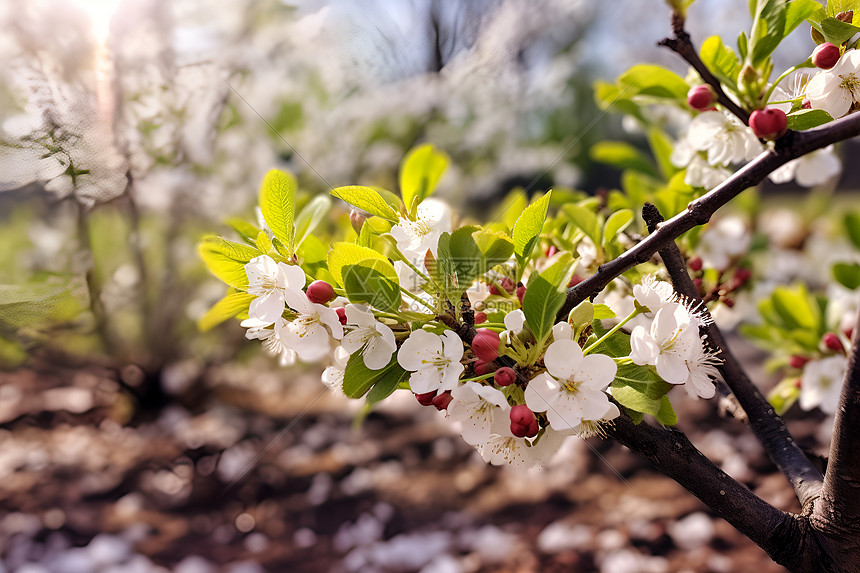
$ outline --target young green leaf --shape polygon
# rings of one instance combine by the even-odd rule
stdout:
[[[856,248],[860,249],[860,212],[849,212],[844,215],[843,224],[849,239]]]
[[[380,194],[376,189],[364,186],[353,185],[339,187],[331,191],[331,195],[341,199],[347,203],[372,215],[377,216],[395,223],[399,222],[399,216],[397,212]]]
[[[664,395],[660,400],[660,408],[658,412],[655,416],[656,421],[664,426],[669,426],[676,425],[678,421],[677,416],[671,404],[669,397]]]
[[[398,278],[394,269],[390,262],[376,259],[366,259],[356,263],[344,265],[341,269],[344,290],[349,300],[354,303],[366,303],[377,309],[388,312],[396,312],[402,302]]]
[[[841,284],[847,288],[853,290],[860,287],[860,264],[856,263],[836,263],[833,267],[833,274],[835,279]]]
[[[576,226],[580,229],[591,239],[595,246],[599,246],[602,244],[601,239],[601,232],[599,220],[594,212],[579,204],[573,205],[565,205],[562,210],[571,220]]]
[[[637,95],[645,95],[659,98],[670,99],[685,103],[689,86],[684,79],[667,69],[657,65],[641,64],[632,67],[619,77],[618,82],[619,87],[627,98],[631,98]]]
[[[431,144],[424,144],[409,151],[401,164],[399,180],[402,198],[406,207],[410,212],[433,192],[439,180],[447,168],[450,162],[448,156]]]
[[[787,115],[787,122],[788,129],[799,131],[810,129],[827,123],[834,120],[829,113],[820,109],[802,109]]]
[[[260,231],[257,227],[239,218],[229,218],[226,222],[240,237],[245,242],[253,246]]]
[[[277,170],[271,170],[266,174],[261,185],[259,193],[259,204],[265,221],[274,235],[286,248],[289,255],[293,254],[295,250],[294,239],[295,235],[294,220],[297,185],[294,176],[288,173]]]
[[[344,266],[356,264],[369,259],[371,260],[375,259],[388,264],[396,280],[396,273],[393,266],[384,256],[372,249],[351,243],[343,242],[337,242],[333,244],[328,256],[328,267],[338,285],[343,286],[343,280],[342,270]]]
[[[549,191],[539,199],[535,201],[525,209],[515,223],[512,233],[514,251],[519,261],[524,261],[529,258],[542,230],[546,218],[552,191]]]
[[[221,323],[236,316],[242,312],[248,310],[250,304],[255,297],[244,292],[233,292],[228,294],[209,309],[197,322],[198,330],[204,332],[209,330]]]
[[[606,221],[603,233],[603,242],[604,246],[609,243],[620,233],[630,225],[634,217],[632,210],[626,210],[615,211]]]
[[[631,169],[645,173],[653,176],[657,176],[657,171],[652,163],[641,151],[629,144],[623,142],[613,141],[602,141],[594,144],[589,151],[589,156],[592,160],[612,166],[620,170],[627,169]]]
[[[548,268],[540,273],[533,273],[530,278],[523,299],[522,308],[528,325],[538,340],[544,339],[548,334],[556,321],[556,316],[565,301],[567,285],[574,270],[570,253],[564,253]]]
[[[344,393],[347,397],[354,398],[360,398],[365,395],[372,385],[382,378],[388,369],[396,364],[396,357],[392,356],[392,361],[384,368],[380,370],[371,370],[366,366],[361,352],[356,352],[350,356],[344,371],[343,388]]]
[[[198,246],[198,252],[209,270],[217,277],[230,286],[240,290],[245,290],[248,286],[248,278],[244,266],[252,259],[263,254],[259,250],[244,244],[231,242],[216,236],[209,236],[204,238]]]
[[[315,197],[301,210],[296,218],[295,225],[296,230],[295,235],[295,246],[298,248],[308,235],[312,233],[320,223],[331,208],[331,199],[327,196],[321,195]]]
[[[368,405],[376,404],[391,395],[398,387],[401,382],[408,380],[410,372],[406,371],[395,362],[384,370],[384,372],[376,382],[367,394],[366,401]]]
[[[749,40],[747,63],[758,69],[770,56],[783,39],[786,29],[786,0],[757,0],[754,18]]]
[[[706,66],[723,85],[729,87],[736,85],[741,66],[741,62],[735,53],[729,47],[725,45],[720,37],[715,35],[708,38],[704,41],[700,49],[700,57],[702,61]]]

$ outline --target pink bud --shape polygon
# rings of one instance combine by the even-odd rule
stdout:
[[[522,306],[524,295],[526,291],[526,287],[523,285],[519,285],[516,290],[516,294],[521,306]]]
[[[800,106],[804,109],[811,109],[811,102],[808,98],[804,98],[802,101],[802,106]]]
[[[776,108],[764,108],[766,109],[753,111],[749,120],[749,125],[755,135],[759,138],[769,140],[776,139],[785,133],[787,129],[787,119],[786,115],[783,111]]]
[[[821,69],[828,70],[834,67],[840,58],[840,51],[838,47],[831,43],[827,42],[816,47],[812,53],[812,61],[814,65]]]
[[[514,284],[513,280],[508,277],[503,277],[498,281],[498,285],[506,292],[502,293],[497,285],[492,285],[489,290],[490,294],[495,295],[506,295],[514,291]]]
[[[697,277],[693,279],[693,283],[697,290],[697,291],[701,292],[703,281],[701,277]]]
[[[545,253],[547,258],[551,257],[556,254],[558,250],[555,245],[551,245],[546,249]]]
[[[570,280],[568,284],[568,288],[571,288],[575,286],[584,280],[583,278],[575,274],[574,274]]]
[[[435,406],[437,410],[446,410],[448,406],[452,400],[452,396],[450,391],[445,391],[444,393],[438,394],[433,398],[431,402],[433,406]]]
[[[473,363],[473,369],[476,375],[481,376],[490,373],[492,370],[490,363],[480,360],[478,360]]]
[[[494,379],[495,383],[502,387],[511,385],[516,381],[517,377],[516,372],[512,368],[508,367],[502,367],[495,372]]]
[[[420,394],[414,393],[415,397],[420,404],[424,406],[428,406],[433,405],[433,401],[437,394],[436,390],[431,392],[425,393]]]
[[[699,111],[704,111],[710,109],[717,98],[713,88],[707,84],[695,85],[688,91],[687,100],[690,107]]]
[[[539,427],[534,413],[525,405],[514,405],[510,411],[511,426],[510,427],[512,433],[517,437],[533,437],[538,433]]]
[[[487,329],[479,329],[472,341],[471,347],[475,355],[481,360],[487,362],[491,362],[498,357],[498,349],[500,341],[500,337],[497,332]]]
[[[347,318],[345,312],[345,308],[341,307],[338,307],[334,309],[338,317],[339,321],[344,326],[347,322]]]
[[[703,260],[699,257],[694,257],[688,260],[688,266],[692,271],[696,272],[700,271],[703,267]]]
[[[720,299],[722,303],[726,305],[727,307],[732,308],[735,304],[734,300],[731,297],[725,296]]]
[[[791,368],[799,369],[803,368],[808,361],[809,363],[809,358],[803,356],[797,355],[792,355],[789,360],[789,364]]]
[[[844,348],[839,338],[836,334],[832,333],[828,333],[823,336],[822,341],[823,345],[828,349],[834,352],[840,353],[844,353]]]
[[[487,321],[487,317],[486,313],[482,312],[477,312],[474,317],[474,324],[480,324]]]
[[[319,304],[325,304],[334,299],[336,295],[332,286],[325,281],[320,280],[316,280],[309,285],[306,292],[308,298],[312,303]]]

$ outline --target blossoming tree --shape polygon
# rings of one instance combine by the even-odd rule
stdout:
[[[777,286],[758,301],[759,322],[743,332],[773,348],[785,378],[766,400],[731,352],[715,320],[756,276],[746,229],[727,217],[701,230],[721,206],[767,177],[813,187],[835,176],[841,167],[831,145],[860,133],[859,77],[860,1],[830,0],[825,8],[814,0],[761,0],[750,2],[752,29],[740,35],[736,53],[718,37],[707,38],[697,53],[683,25],[690,0],[671,0],[673,36],[662,41],[692,66],[686,79],[658,66],[636,65],[612,84],[597,85],[597,102],[632,117],[651,143],[653,160],[622,144],[606,142],[594,150],[599,159],[625,168],[622,190],[596,198],[556,189],[529,201],[523,193],[512,193],[494,218],[483,224],[456,218],[447,204],[431,195],[450,162],[446,154],[428,143],[411,150],[400,165],[399,194],[380,188],[354,185],[335,188],[330,194],[352,207],[348,222],[333,230],[324,223],[331,199],[302,197],[291,174],[272,170],[261,183],[258,224],[234,223],[242,243],[209,236],[198,247],[209,269],[231,288],[200,322],[205,328],[238,315],[248,333],[286,366],[297,361],[326,363],[321,381],[350,398],[363,399],[367,410],[397,391],[412,392],[420,404],[441,410],[489,464],[542,465],[570,436],[612,438],[643,455],[792,571],[858,571],[860,560],[856,539],[860,531],[860,447],[852,435],[860,429],[860,337],[842,312],[827,312],[828,301],[796,285]],[[797,516],[766,503],[705,458],[679,430],[669,391],[682,386],[691,399],[721,398],[738,418],[743,418],[795,490],[804,511]],[[796,444],[779,415],[797,400],[802,408],[836,413],[829,462],[823,474]],[[806,20],[818,46],[806,60],[773,79],[773,51]],[[843,263],[832,271],[848,290],[860,287],[860,265]],[[667,109],[685,118],[671,131],[656,119]],[[848,219],[848,235],[858,240],[860,216]]]

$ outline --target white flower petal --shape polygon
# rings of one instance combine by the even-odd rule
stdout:
[[[575,374],[579,368],[582,357],[582,351],[578,344],[572,340],[568,339],[563,339],[552,342],[545,353],[544,362],[549,373],[558,378],[564,380],[571,379]]]

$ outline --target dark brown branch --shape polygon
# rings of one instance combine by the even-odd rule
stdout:
[[[797,517],[773,507],[725,473],[694,447],[683,433],[673,428],[659,428],[643,423],[635,426],[627,416],[619,416],[606,430],[607,435],[650,461],[657,469],[677,482],[707,505],[713,512],[731,524],[761,547],[777,562],[791,568],[795,563],[804,537],[802,523]]]
[[[699,57],[684,26],[684,18],[680,14],[674,13],[672,22],[674,38],[666,38],[660,41],[658,45],[665,46],[678,54],[694,68],[704,82],[711,86],[716,94],[718,103],[740,119],[747,126],[749,122],[749,113],[728,97],[722,87],[721,83],[708,69]]]
[[[723,361],[719,368],[723,377],[747,415],[752,430],[765,449],[771,459],[790,482],[804,510],[809,509],[821,490],[823,477],[798,446],[788,431],[784,422],[748,377],[745,371],[730,349],[716,324],[712,323],[706,329],[711,342],[720,350],[720,357]],[[684,259],[674,241],[658,251],[669,273],[676,291],[693,301],[701,302],[701,298],[687,272]],[[662,217],[654,205],[647,205],[643,210],[643,217],[651,232],[658,230]]]
[[[853,551],[855,563],[860,571],[860,448],[857,443],[860,432],[860,313],[854,330],[853,341],[846,374],[841,392],[839,407],[836,413],[828,466],[820,499],[816,504],[811,519],[813,526],[829,535],[845,542]]]
[[[707,223],[713,213],[747,188],[755,186],[776,169],[784,164],[809,152],[860,134],[860,113],[855,113],[821,127],[802,132],[789,132],[777,141],[774,149],[766,151],[750,162],[717,187],[689,204],[686,210],[662,224],[658,230],[614,260],[600,266],[595,274],[568,290],[566,301],[558,315],[562,319],[580,302],[597,294],[615,278],[632,267],[647,261],[661,249],[694,227]]]

